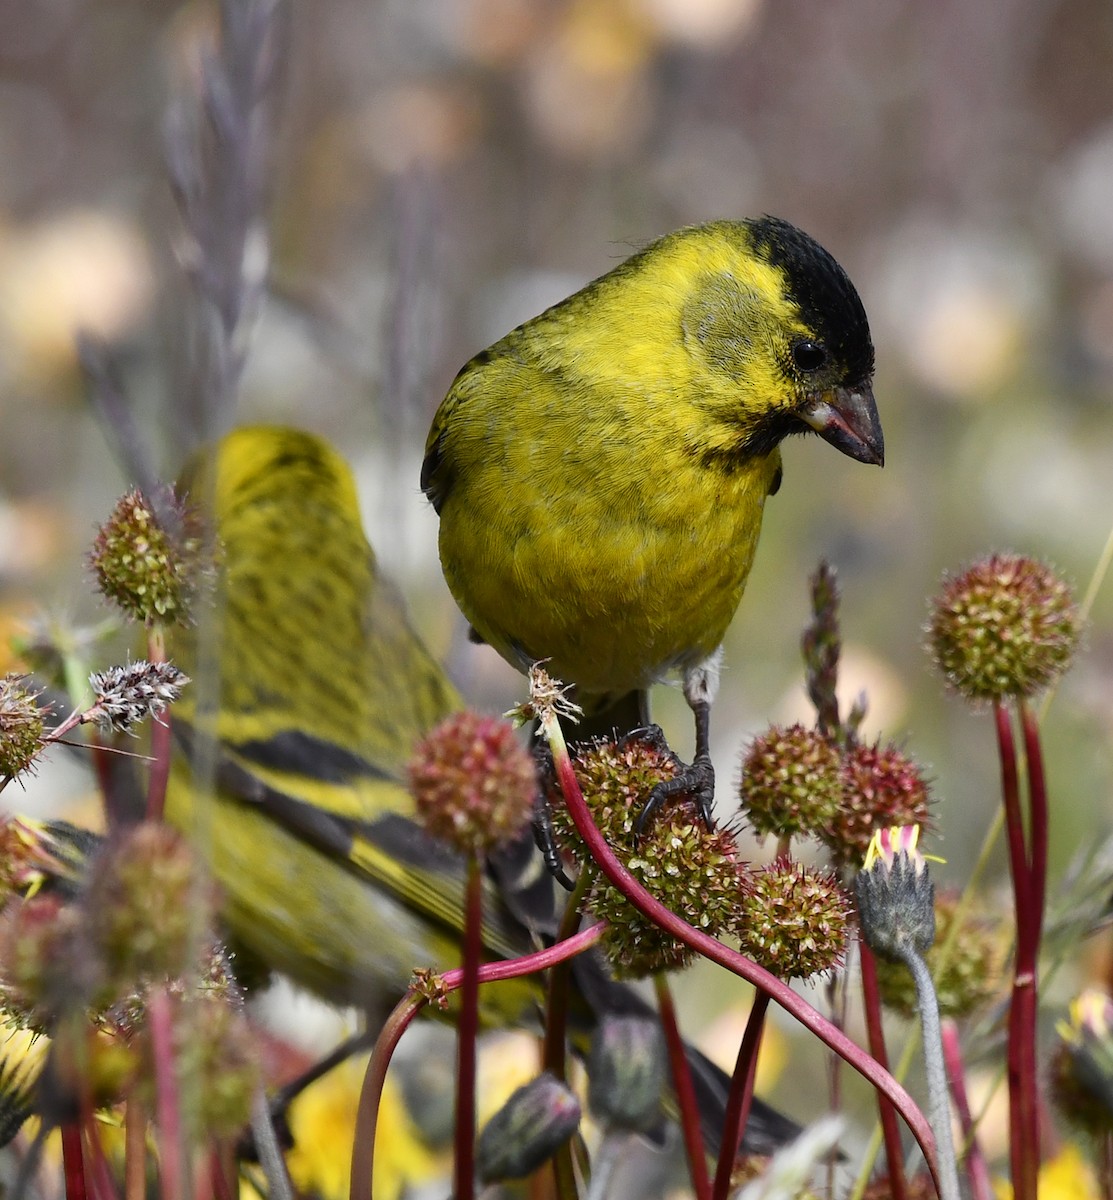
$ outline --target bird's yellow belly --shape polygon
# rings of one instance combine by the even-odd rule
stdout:
[[[773,467],[719,479],[713,489],[704,475],[698,488],[684,486],[684,479],[661,477],[650,498],[615,486],[605,502],[577,489],[513,511],[475,496],[442,512],[441,549],[446,578],[470,622],[506,659],[523,669],[537,659],[550,659],[550,673],[588,693],[641,689],[673,670],[696,664],[717,649],[738,606],[757,544],[764,501]]]

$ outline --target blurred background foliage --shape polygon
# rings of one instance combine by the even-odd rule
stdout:
[[[722,813],[729,810],[741,743],[768,721],[805,716],[797,644],[806,609],[806,578],[821,555],[835,562],[843,585],[846,693],[870,692],[869,729],[903,740],[935,777],[943,879],[964,880],[997,802],[991,727],[946,696],[921,647],[927,600],[943,572],[986,550],[1008,548],[1049,558],[1085,589],[1113,521],[1113,11],[1105,0],[949,0],[913,5],[851,0],[340,0],[285,9],[266,158],[267,283],[236,408],[207,425],[184,364],[182,259],[190,256],[163,163],[167,104],[190,87],[215,20],[209,4],[131,0],[2,0],[0,17],[0,627],[40,607],[86,621],[98,611],[79,565],[94,525],[127,481],[87,404],[73,334],[84,329],[109,343],[160,472],[172,476],[192,444],[234,422],[293,422],[333,437],[358,470],[371,538],[413,605],[419,627],[475,703],[501,709],[521,694],[521,681],[488,650],[471,646],[437,568],[435,522],[416,485],[426,425],[459,366],[476,351],[654,237],[685,222],[773,212],[819,237],[856,280],[874,329],[888,465],[868,471],[812,440],[787,445],[785,486],[768,508],[763,546],[731,638],[714,731]],[[1110,830],[1113,713],[1113,587],[1099,593],[1087,647],[1048,714],[1054,871]],[[659,688],[658,711],[686,754],[688,725],[681,699]]]

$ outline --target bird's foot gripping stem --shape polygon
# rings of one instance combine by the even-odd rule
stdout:
[[[696,755],[691,764],[681,764],[679,772],[673,778],[658,783],[651,791],[635,823],[635,831],[639,837],[643,835],[651,817],[667,800],[679,794],[688,795],[694,800],[705,826],[709,832],[716,828],[712,810],[715,787],[715,771],[709,755],[704,753]]]
[[[697,732],[696,754],[691,764],[684,764],[670,748],[660,727],[651,725],[626,735],[622,742],[633,740],[647,741],[672,758],[676,765],[676,775],[653,786],[635,823],[635,832],[639,838],[643,836],[654,814],[671,798],[678,795],[686,795],[693,800],[708,831],[714,831],[713,803],[715,788],[715,773],[707,745],[707,728],[710,706],[705,704],[703,713],[696,709]]]

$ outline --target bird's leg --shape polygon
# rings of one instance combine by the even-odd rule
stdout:
[[[711,832],[715,827],[712,810],[715,786],[715,774],[709,748],[710,707],[718,688],[722,652],[720,647],[707,659],[685,673],[683,684],[684,695],[695,717],[695,754],[691,764],[682,767],[674,778],[657,784],[652,790],[635,824],[635,832],[641,837],[649,819],[665,800],[679,793],[689,793],[694,799],[706,828]]]
[[[559,845],[553,825],[551,808],[547,798],[541,795],[536,804],[531,822],[534,841],[542,856],[547,871],[565,890],[572,891],[574,887],[574,882],[565,871]]]
[[[531,824],[534,843],[541,854],[547,873],[565,889],[571,891],[575,884],[564,868],[560,847],[553,824],[551,807],[544,782],[556,778],[551,754],[543,741],[536,744],[533,751],[541,784],[535,801]]]

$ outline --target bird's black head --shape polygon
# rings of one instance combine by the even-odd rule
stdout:
[[[783,270],[789,281],[789,291],[800,312],[802,320],[837,365],[845,386],[855,387],[869,384],[874,368],[874,352],[865,310],[854,285],[832,255],[807,234],[782,219],[765,216],[748,222],[754,250],[773,265]]]

